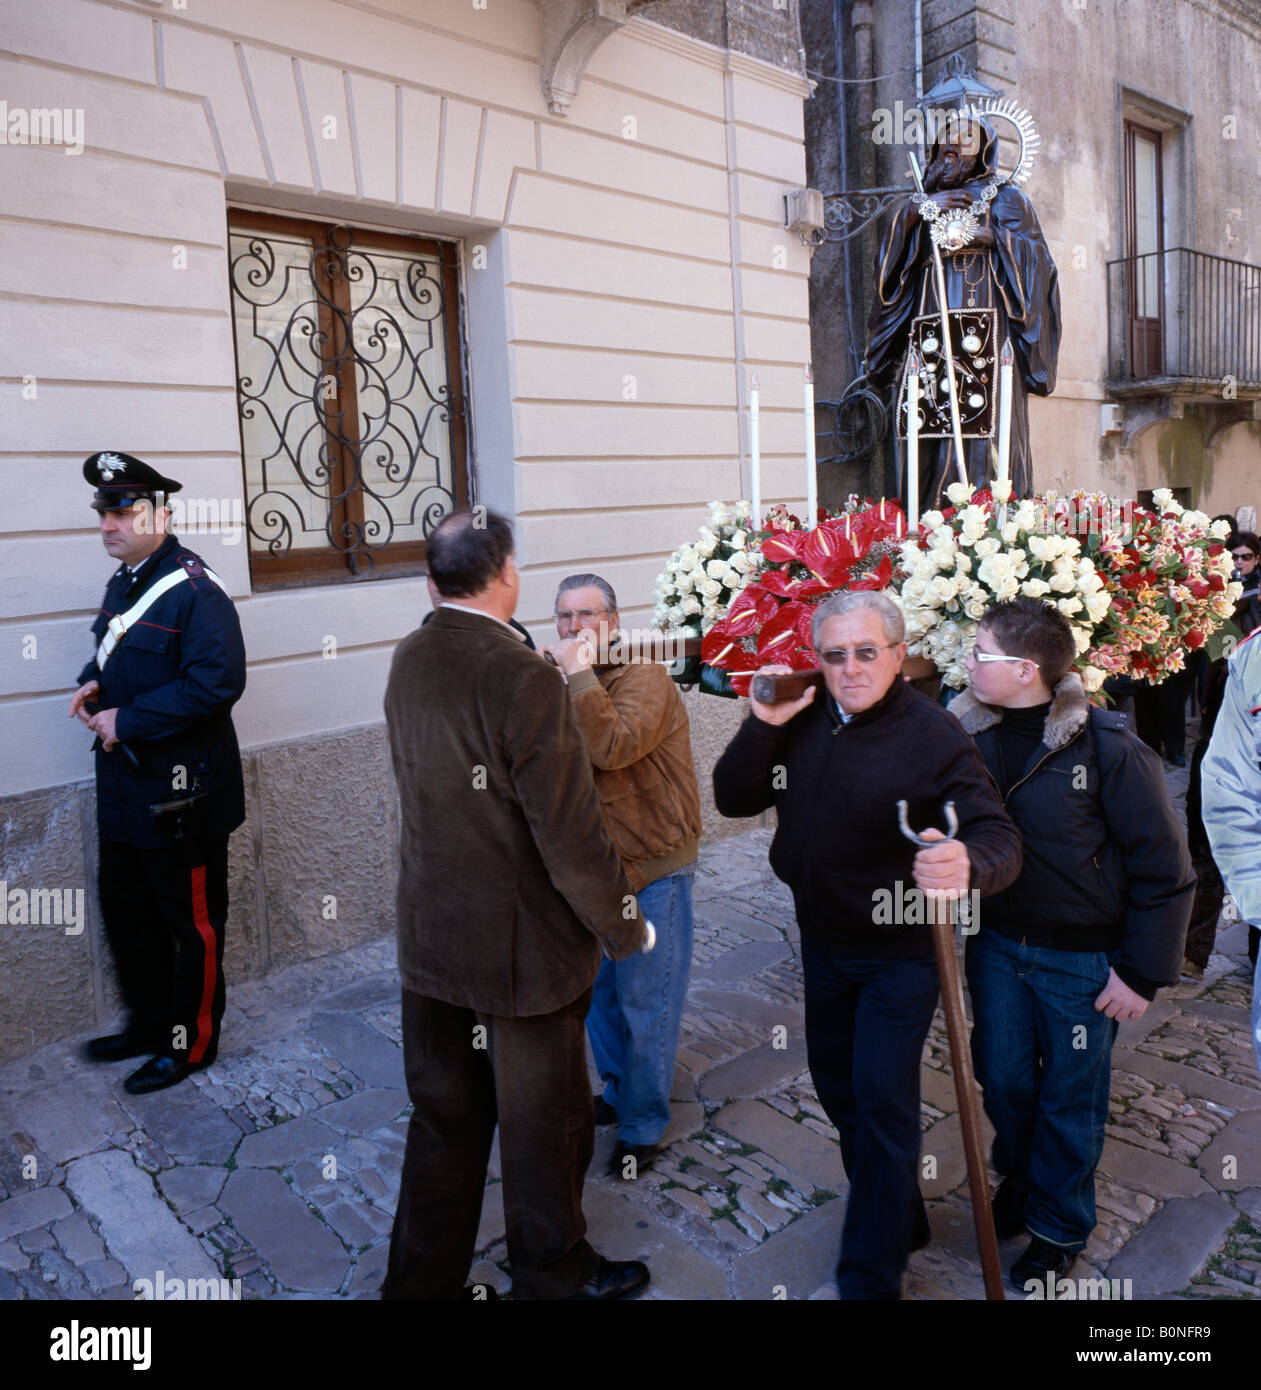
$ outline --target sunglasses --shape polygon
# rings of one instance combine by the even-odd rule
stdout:
[[[1246,550],[1232,552],[1232,558],[1238,561],[1249,560],[1254,560],[1257,558],[1254,552]]]
[[[817,655],[824,664],[831,666],[845,666],[851,653],[848,649],[838,648],[817,651]],[[887,644],[880,647],[867,645],[854,649],[853,654],[860,663],[868,664],[876,660],[879,654],[897,644]]]
[[[1038,668],[1039,664],[1031,659],[1018,656],[987,653],[974,650],[969,654],[967,659],[980,663],[1003,662],[1022,662],[1026,661]]]

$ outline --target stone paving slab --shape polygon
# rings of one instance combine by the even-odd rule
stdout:
[[[1118,1048],[1113,1051],[1113,1070],[1135,1070],[1152,1079],[1170,1082],[1189,1094],[1213,1101],[1234,1110],[1261,1110],[1261,1086],[1255,1090],[1209,1074],[1196,1068],[1147,1053]]]
[[[704,1100],[713,1101],[742,1097],[756,1097],[768,1091],[779,1089],[806,1071],[806,1044],[803,1035],[785,1035],[785,1045],[781,1048],[772,1043],[766,1043],[708,1071],[700,1084],[700,1095]]]
[[[240,1141],[235,1154],[237,1166],[264,1167],[280,1167],[306,1156],[327,1153],[342,1140],[342,1135],[311,1114],[248,1135]]]
[[[705,903],[698,913],[706,925],[716,925],[757,941],[783,942],[783,932],[771,923],[750,915],[732,906],[726,898],[719,898]]]
[[[22,1109],[22,1126],[52,1163],[60,1165],[104,1145],[112,1133],[125,1133],[134,1126],[114,1095],[104,1095],[95,1090],[86,1091],[81,1083],[67,1082],[24,1098]],[[117,1069],[119,1076],[126,1075],[140,1063],[138,1058]]]
[[[129,1155],[115,1150],[87,1155],[72,1162],[66,1170],[66,1188],[81,1209],[92,1212],[111,1256],[124,1267],[130,1280],[155,1280],[159,1268],[172,1278],[218,1278],[220,1272],[200,1244],[161,1200],[156,1200],[153,1180],[133,1163]]]
[[[1261,1182],[1261,1112],[1251,1111],[1241,1113],[1232,1119],[1200,1155],[1196,1165],[1208,1183],[1218,1190],[1231,1191],[1256,1188]]]
[[[1211,1192],[1211,1188],[1195,1168],[1172,1159],[1111,1139],[1106,1139],[1098,1170],[1122,1181],[1125,1186],[1158,1198],[1173,1197],[1193,1197]]]
[[[340,1242],[293,1192],[278,1173],[269,1169],[239,1169],[230,1175],[219,1203],[244,1238],[268,1261],[281,1284],[292,1290],[319,1292],[338,1289],[350,1268],[350,1257]]]
[[[361,1132],[375,1129],[401,1115],[410,1104],[405,1090],[376,1088],[359,1092],[343,1100],[323,1106],[319,1112],[319,1121],[346,1132]]]
[[[349,1013],[319,1012],[312,1017],[309,1030],[310,1035],[346,1068],[360,1078],[367,1086],[400,1089],[404,1084],[401,1050],[363,1020]]]
[[[693,1004],[737,1019],[744,1024],[760,1031],[768,1042],[773,1041],[774,1030],[781,1027],[791,1034],[804,1035],[804,1009],[800,1002],[788,1007],[776,1001],[765,1000],[754,995],[733,989],[724,990],[700,986],[689,990],[689,999]]]
[[[723,1108],[713,1119],[713,1126],[742,1142],[772,1155],[786,1168],[805,1179],[816,1189],[835,1192],[843,1191],[846,1185],[839,1144],[792,1120],[760,1101],[742,1100]]]
[[[19,1194],[0,1204],[0,1239],[6,1239],[43,1226],[52,1221],[72,1214],[73,1208],[65,1193],[58,1188],[46,1187]]]
[[[1237,1217],[1235,1209],[1219,1194],[1206,1193],[1199,1196],[1171,1199],[1108,1266],[1107,1273],[1110,1279],[1129,1279],[1133,1281],[1133,1294],[1136,1299],[1149,1298],[1156,1294],[1171,1293],[1186,1287],[1214,1253]]]
[[[801,1217],[764,1244],[736,1260],[733,1271],[735,1298],[754,1300],[808,1300],[819,1290],[834,1287],[844,1216],[844,1202],[834,1200]]]
[[[126,1096],[125,1107],[138,1126],[174,1160],[180,1162],[226,1164],[242,1138],[242,1129],[196,1087],[181,1085],[140,1097]]]
[[[781,943],[754,941],[725,952],[707,964],[693,965],[692,980],[718,984],[728,984],[742,980],[768,967],[791,957],[790,947]]]
[[[215,1202],[222,1190],[228,1175],[227,1168],[192,1165],[173,1169],[158,1175],[157,1181],[164,1198],[173,1205],[177,1213],[195,1210]]]

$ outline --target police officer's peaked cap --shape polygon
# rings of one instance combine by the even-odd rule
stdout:
[[[158,493],[171,493],[181,490],[183,484],[161,474],[150,465],[126,453],[104,451],[93,454],[86,459],[83,466],[84,479],[97,489],[91,504],[96,511],[128,509],[141,500],[155,501]]]

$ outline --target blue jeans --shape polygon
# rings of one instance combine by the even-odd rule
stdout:
[[[605,1082],[604,1099],[617,1110],[620,1141],[633,1145],[654,1145],[666,1131],[670,1117],[669,1100],[692,953],[693,931],[692,888],[694,865],[646,885],[637,895],[638,912],[656,927],[654,950],[619,961],[603,960],[596,981],[586,1026],[597,1068]]]
[[[926,1223],[917,1172],[920,1149],[920,1069],[922,1049],[937,1002],[939,987],[936,959],[886,960],[834,960],[817,953],[802,943],[808,1065],[820,1103],[838,1130],[844,1166],[850,1185],[837,1276],[842,1299],[896,1299],[913,1237]]]
[[[1030,1233],[1070,1251],[1084,1248],[1096,1222],[1094,1176],[1103,1148],[1110,1090],[1110,1055],[1117,1025],[1093,1005],[1108,980],[1110,964],[1105,952],[1071,952],[1031,946],[983,929],[967,946],[966,970],[973,1007],[972,1050],[977,1077],[984,1091],[984,1107],[996,1131],[992,1160],[998,1172],[1026,1191],[1025,1216]]]

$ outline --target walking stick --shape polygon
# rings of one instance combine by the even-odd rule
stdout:
[[[1005,1302],[1005,1296],[987,1174],[961,982],[954,945],[953,921],[951,913],[933,912],[932,929],[941,987],[943,1006],[962,1127],[975,1227],[987,1299]],[[899,828],[909,841],[923,847],[942,841],[926,841],[909,827],[906,800],[898,800]],[[959,828],[953,802],[946,802],[944,809],[948,830],[946,839],[954,839]]]
[[[966,483],[967,479],[951,337],[943,262],[938,244],[930,238],[935,270],[935,277],[941,321],[952,429],[957,467],[960,481]],[[914,153],[910,151],[909,158],[911,169],[918,192],[923,195],[925,191],[917,159]]]

